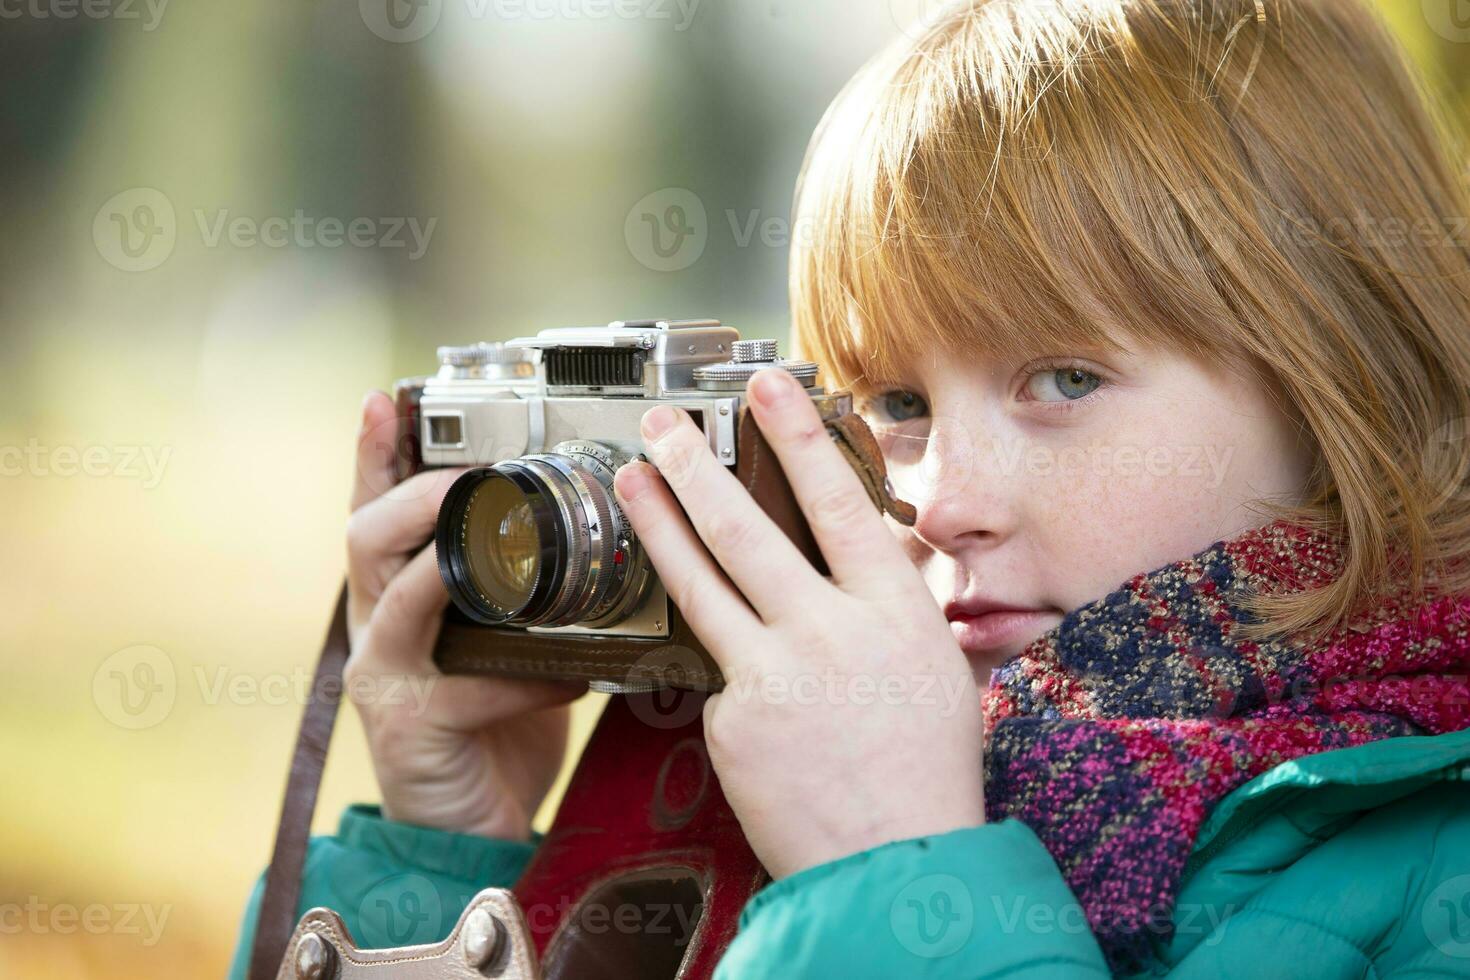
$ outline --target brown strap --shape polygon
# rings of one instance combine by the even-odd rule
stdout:
[[[827,431],[862,480],[874,504],[903,526],[912,527],[916,522],[916,508],[910,503],[897,497],[888,479],[886,463],[876,438],[861,417],[854,413],[848,413],[827,422]]]
[[[349,650],[346,614],[348,589],[343,585],[323,647],[302,717],[257,921],[248,974],[249,980],[274,980],[298,919],[302,874],[313,814],[342,689],[341,679]]]

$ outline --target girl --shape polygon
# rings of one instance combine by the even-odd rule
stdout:
[[[711,762],[756,852],[776,880],[747,906],[721,976],[1465,975],[1470,972],[1470,445],[1470,264],[1463,183],[1398,51],[1360,0],[978,0],[958,5],[863,69],[830,109],[812,144],[798,194],[791,291],[797,344],[854,395],[883,445],[897,493],[918,507],[912,528],[880,518],[788,375],[762,371],[748,389],[757,420],[783,462],[832,572],[819,577],[712,456],[688,417],[661,407],[643,421],[650,460],[619,471],[617,494],[673,596],[733,683],[705,707]],[[383,810],[350,810],[337,837],[315,842],[301,901],[340,909],[363,945],[396,945],[368,892],[412,879],[454,896],[513,882],[535,843],[528,823],[562,759],[567,687],[446,677],[417,717],[394,705],[360,705],[383,793]],[[401,492],[377,494],[389,465],[365,439],[349,537],[354,674],[433,671],[428,657],[445,600],[431,553],[408,553],[427,533],[452,472],[421,475]],[[739,695],[805,677],[838,678],[816,700]],[[379,393],[365,402],[364,431],[389,421],[393,406]]]

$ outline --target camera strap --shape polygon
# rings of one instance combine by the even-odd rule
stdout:
[[[305,856],[323,770],[341,696],[341,679],[349,650],[347,624],[347,588],[343,584],[317,664],[301,720],[256,925],[248,973],[249,980],[274,980],[296,925]]]

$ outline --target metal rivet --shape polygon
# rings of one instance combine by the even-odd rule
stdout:
[[[687,349],[688,353],[692,354],[696,352],[696,345],[690,344]]]
[[[721,455],[724,457],[729,457],[733,455],[733,451],[730,447],[726,447],[721,450]]]
[[[298,980],[327,980],[334,975],[335,953],[331,945],[315,933],[307,933],[298,941],[295,959],[295,974]]]
[[[484,908],[476,908],[467,915],[464,926],[464,954],[466,962],[473,968],[483,971],[496,961],[504,943],[505,929],[502,923]]]
[[[719,409],[719,415],[726,416],[730,414],[730,409],[728,405],[721,405]]]

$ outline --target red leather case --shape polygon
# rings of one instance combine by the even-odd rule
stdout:
[[[611,700],[582,756],[552,826],[514,891],[524,910],[547,978],[708,977],[735,933],[740,912],[751,896],[769,880],[728,804],[706,754],[701,712],[707,694],[684,691],[621,696]],[[691,872],[703,906],[691,937],[680,943],[678,903],[689,899],[690,885],[651,885],[633,894],[594,896],[600,887],[625,876],[675,867]],[[666,972],[673,952],[683,961],[677,973]]]

